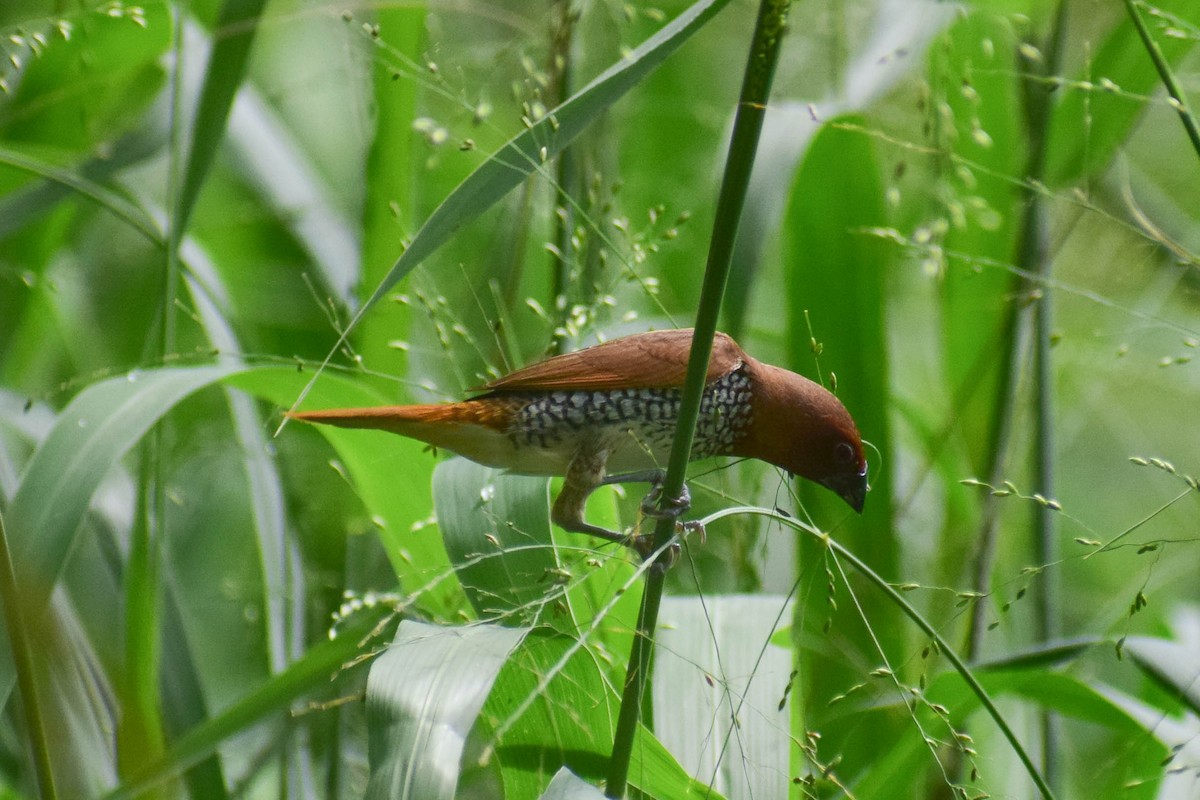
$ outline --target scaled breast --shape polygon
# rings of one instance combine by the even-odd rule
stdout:
[[[672,443],[682,392],[674,388],[627,388],[612,390],[558,391],[527,395],[528,401],[514,416],[507,433],[514,447],[556,448],[571,445],[581,437],[604,437],[613,433],[629,431],[644,446],[656,452],[666,451]],[[692,453],[693,460],[728,453],[745,432],[750,422],[751,408],[750,380],[743,366],[708,385],[703,396]]]

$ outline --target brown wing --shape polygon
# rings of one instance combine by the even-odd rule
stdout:
[[[666,388],[683,386],[692,339],[692,329],[681,329],[632,335],[571,353],[553,357],[523,368],[489,383],[483,389],[493,392],[563,390],[583,389],[598,390],[633,388]],[[747,356],[729,336],[717,332],[705,382],[711,383],[745,363]]]

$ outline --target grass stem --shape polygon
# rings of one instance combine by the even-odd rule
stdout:
[[[785,29],[790,0],[763,0],[760,5],[737,109],[717,207],[677,425],[663,491],[664,501],[681,495],[716,329],[731,265],[734,246]],[[649,674],[654,635],[665,581],[665,565],[661,562],[648,570],[641,608],[625,680],[606,788],[609,798],[620,798],[625,794],[632,748]],[[655,531],[655,549],[663,550],[675,532],[672,519],[660,519]]]
[[[50,747],[46,734],[43,715],[37,691],[33,653],[27,634],[26,621],[23,617],[21,597],[2,514],[0,517],[0,598],[3,602],[5,621],[9,638],[28,736],[41,796],[45,800],[55,800],[57,795],[50,757]]]
[[[1195,151],[1200,157],[1200,125],[1194,115],[1166,57],[1157,43],[1152,37],[1138,9],[1138,0],[1125,0],[1126,9],[1173,102],[1172,104],[1178,113]]]

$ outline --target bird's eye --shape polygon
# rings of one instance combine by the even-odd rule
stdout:
[[[842,464],[851,464],[855,462],[855,455],[853,447],[847,442],[843,441],[835,445],[834,456],[835,462]]]

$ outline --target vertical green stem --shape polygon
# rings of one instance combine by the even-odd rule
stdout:
[[[1047,250],[1046,211],[1037,187],[1043,179],[1051,104],[1050,86],[1034,78],[1055,74],[1059,68],[1066,25],[1066,1],[1058,4],[1044,59],[1044,74],[1039,74],[1035,64],[1026,59],[1025,66],[1030,71],[1025,94],[1031,144],[1027,172],[1029,180],[1024,191],[1025,208],[1018,265],[1026,275],[1033,275],[1027,288],[1032,301],[1034,364],[1035,420],[1033,480],[1038,492],[1048,498],[1053,496],[1054,450],[1053,395],[1050,348],[1052,310],[1050,294],[1046,287],[1052,265]],[[1059,630],[1057,600],[1053,581],[1042,580],[1034,596],[1036,635],[1041,642],[1057,636]],[[1035,506],[1033,556],[1036,564],[1048,564],[1056,561],[1055,522],[1054,513],[1047,504]],[[1042,761],[1044,778],[1052,785],[1057,781],[1058,721],[1051,712],[1042,712]]]
[[[125,639],[122,696],[124,707],[118,733],[119,768],[122,775],[132,774],[144,763],[160,756],[164,748],[158,691],[159,679],[160,646],[158,621],[160,604],[159,572],[160,556],[156,532],[161,512],[156,511],[161,474],[158,456],[161,452],[160,427],[156,429],[143,451],[139,479],[138,501],[131,538],[125,585]]]
[[[1039,60],[1022,55],[1020,61],[1025,77],[1023,90],[1029,142],[1025,184],[1022,191],[1023,211],[1015,259],[1019,275],[1018,297],[1029,302],[1027,306],[1014,305],[1010,318],[1011,344],[1008,350],[991,456],[990,482],[998,485],[1015,413],[1018,361],[1015,353],[1021,342],[1020,329],[1031,330],[1033,339],[1034,441],[1035,450],[1032,479],[1037,491],[1048,498],[1053,495],[1053,386],[1050,356],[1051,305],[1046,287],[1051,265],[1047,250],[1046,214],[1040,189],[1044,177],[1050,113],[1052,108],[1051,85],[1043,79],[1058,72],[1066,23],[1066,2],[1059,3],[1044,53]],[[1038,641],[1046,641],[1058,634],[1058,610],[1052,581],[1042,580],[1034,593],[1035,630]],[[1033,558],[1040,565],[1056,561],[1054,513],[1047,505],[1038,505],[1033,515]],[[984,510],[985,538],[976,576],[978,590],[987,592],[995,546],[996,500],[990,495]],[[1057,722],[1051,713],[1042,714],[1042,747],[1043,769],[1048,782],[1056,781]],[[984,603],[977,603],[974,611],[969,652],[971,658],[979,654],[986,610]]]
[[[560,211],[555,216],[555,245],[558,252],[552,256],[552,308],[556,309],[556,319],[560,324],[569,318],[571,312],[570,281],[574,259],[572,251],[572,239],[575,226],[575,200],[580,193],[580,178],[575,144],[564,149],[556,162],[556,204]],[[571,50],[576,12],[568,0],[555,0],[549,71],[551,76],[552,106],[557,106],[570,96],[572,75],[571,64]],[[554,341],[555,352],[561,352],[567,342],[565,338],[556,337]],[[558,311],[560,301],[564,307]]]
[[[45,730],[40,702],[38,698],[32,649],[26,634],[27,628],[22,613],[22,603],[2,514],[0,515],[0,598],[3,604],[6,625],[12,652],[17,680],[41,797],[47,800],[54,800],[57,795],[50,757],[50,749]]]
[[[682,492],[714,337],[731,264],[733,250],[786,24],[790,0],[762,0],[753,36],[717,206],[709,254],[699,304],[675,436],[662,493],[664,499],[678,497]],[[628,667],[614,741],[606,792],[609,798],[620,798],[625,794],[633,742],[649,672],[655,632],[667,566],[661,561],[648,570],[641,609]],[[655,549],[664,552],[675,532],[672,519],[660,519],[655,531]]]
[[[1184,93],[1176,80],[1169,63],[1156,41],[1152,38],[1138,9],[1136,0],[1125,0],[1125,6],[1169,94],[1173,100],[1175,109],[1179,115],[1195,151],[1200,157],[1200,126],[1191,110]]]

